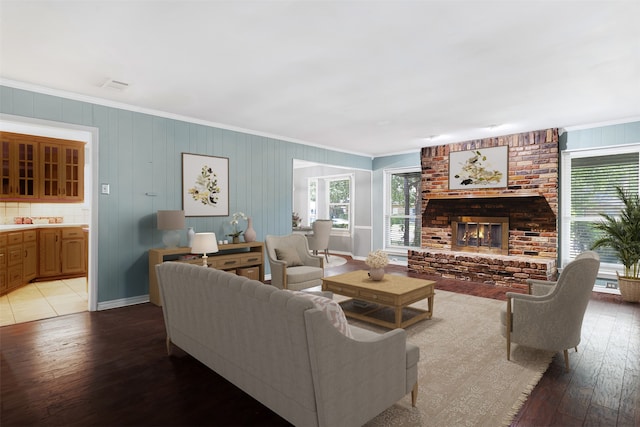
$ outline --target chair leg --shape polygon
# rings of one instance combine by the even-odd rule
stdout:
[[[169,336],[167,336],[166,339],[166,347],[168,355],[171,356],[173,355],[173,347]]]
[[[506,324],[506,334],[507,356],[507,360],[510,360],[510,353],[511,341],[510,343],[511,325],[512,321],[511,316],[511,298],[507,298],[507,310],[506,317],[507,315]]]
[[[416,382],[412,390],[411,395],[412,407],[416,407],[417,398],[418,392],[418,383]]]
[[[326,262],[327,260],[327,264],[329,261],[329,256],[328,249],[325,249],[324,251]]]
[[[565,366],[567,371],[570,371],[569,360],[568,350],[565,349],[564,352]]]

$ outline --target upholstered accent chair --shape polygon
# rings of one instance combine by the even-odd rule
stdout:
[[[511,342],[528,347],[551,351],[563,351],[567,372],[569,368],[568,348],[577,348],[581,338],[581,329],[584,316],[599,269],[600,261],[598,254],[592,251],[588,251],[581,254],[564,268],[556,282],[536,280],[529,280],[530,294],[507,293],[507,308],[501,312],[502,332],[506,339],[507,357],[510,361],[511,351]]]
[[[307,236],[309,249],[312,250],[314,255],[317,255],[319,250],[324,251],[325,260],[329,262],[328,254],[328,250],[331,231],[333,225],[333,221],[329,219],[321,219],[313,222],[312,226],[313,234]]]
[[[282,236],[267,235],[265,238],[265,247],[271,271],[271,284],[281,289],[300,290],[321,285],[324,274],[323,261],[323,256],[315,256],[311,254],[306,237],[303,234],[293,234]]]

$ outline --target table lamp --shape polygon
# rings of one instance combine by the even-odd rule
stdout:
[[[218,252],[218,247],[215,233],[211,232],[206,233],[196,233],[194,236],[192,245],[191,252],[195,254],[203,254],[202,258],[204,267],[208,267],[207,260],[208,256],[206,255],[209,253],[213,253]]]
[[[185,229],[185,216],[183,210],[159,210],[157,213],[157,228],[164,231],[162,240],[166,247],[170,248],[178,246],[181,239],[180,230]]]

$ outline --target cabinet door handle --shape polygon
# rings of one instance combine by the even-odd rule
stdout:
[[[228,265],[232,265],[236,263],[236,260],[230,260],[228,261],[227,261],[223,264]]]
[[[249,258],[248,261],[249,262],[257,261],[259,258],[257,257],[255,258]]]

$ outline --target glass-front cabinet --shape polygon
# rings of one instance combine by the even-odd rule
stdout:
[[[3,201],[23,201],[27,200],[31,202],[82,202],[84,197],[84,142],[65,140],[4,132],[0,132],[0,196]]]
[[[83,196],[83,181],[81,177],[83,173],[83,148],[72,145],[62,144],[43,143],[41,146],[41,165],[42,177],[41,181],[42,185],[40,195],[41,199],[46,200],[56,200],[63,199],[66,201],[81,201]]]
[[[37,143],[23,138],[18,134],[13,134],[4,132],[0,132],[0,195],[3,199],[8,198],[17,200],[34,199],[38,197],[37,152]]]

